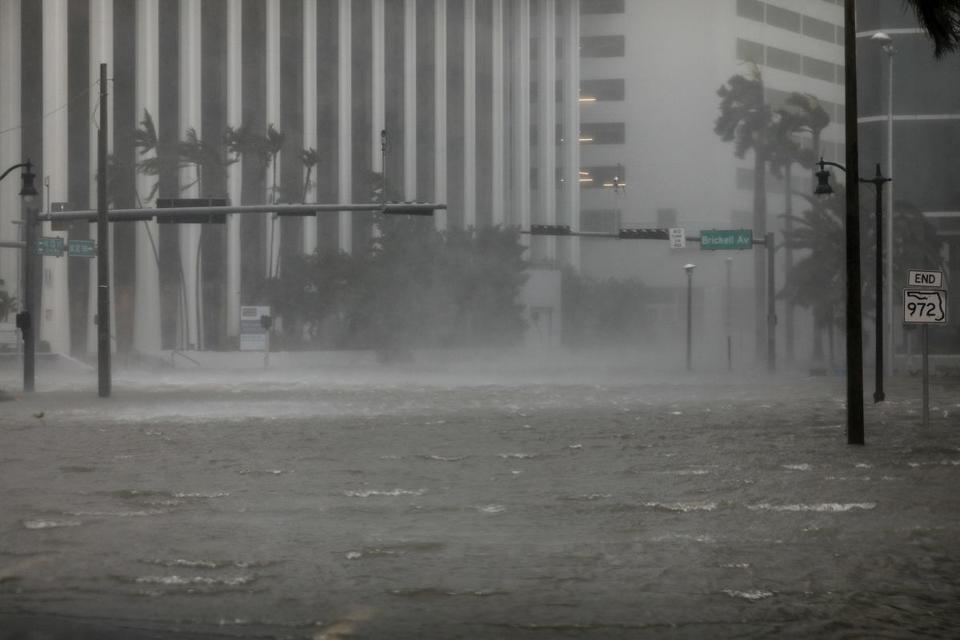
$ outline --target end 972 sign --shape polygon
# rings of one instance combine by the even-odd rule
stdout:
[[[947,294],[946,290],[930,289],[903,289],[904,322],[908,324],[947,324]]]

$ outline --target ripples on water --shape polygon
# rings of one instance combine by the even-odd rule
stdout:
[[[722,404],[665,387],[650,391],[590,386],[388,389],[375,399],[370,389],[321,391],[313,414],[309,398],[285,406],[256,395],[256,411],[238,394],[225,421],[209,408],[182,422],[175,416],[188,408],[129,406],[107,418],[99,409],[48,411],[43,428],[0,422],[3,462],[3,536],[0,540],[0,613],[51,612],[68,618],[119,621],[136,630],[174,621],[195,633],[304,638],[716,637],[920,637],[959,628],[960,502],[956,491],[960,453],[957,432],[942,426],[924,434],[894,407],[874,417],[869,447],[853,450],[843,445],[837,411],[802,394],[771,403],[743,393]]]

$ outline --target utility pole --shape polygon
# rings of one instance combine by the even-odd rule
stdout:
[[[100,64],[100,84],[98,147],[97,198],[97,271],[98,281],[97,304],[98,360],[98,388],[99,396],[105,398],[111,395],[110,301],[109,278],[109,235],[107,209],[107,128],[108,124],[107,79],[107,64]]]

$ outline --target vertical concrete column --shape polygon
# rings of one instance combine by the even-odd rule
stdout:
[[[546,224],[557,224],[557,186],[556,182],[557,162],[557,142],[556,138],[557,114],[556,89],[557,85],[556,46],[557,33],[556,14],[556,0],[540,0],[540,29],[538,65],[538,162],[539,220]],[[545,248],[545,258],[552,260],[556,259],[557,238],[545,236],[543,244]]]
[[[89,0],[90,58],[89,77],[92,81],[99,77],[101,62],[107,65],[108,80],[114,75],[113,36],[113,0]],[[98,346],[97,328],[95,321],[97,310],[98,283],[97,276],[97,258],[88,259],[89,271],[89,278],[86,347],[88,353],[96,353]],[[91,123],[90,138],[90,209],[97,209],[98,128]],[[108,93],[108,105],[104,106],[108,111],[107,154],[113,154],[114,111],[113,106],[114,86],[107,87]],[[111,351],[116,353],[116,340],[115,333],[116,321],[114,299],[114,276],[115,268],[111,268],[109,273],[111,298],[110,303],[110,327],[114,329],[111,339]],[[90,90],[90,111],[95,121],[99,123],[99,87]],[[110,225],[109,233],[111,265],[115,266],[114,257],[114,227]],[[89,223],[89,238],[93,239],[97,238],[97,223]]]
[[[227,57],[226,80],[226,125],[237,130],[242,124],[243,91],[242,86],[242,2],[227,2],[227,12],[226,53]],[[239,313],[241,301],[241,249],[240,214],[232,214],[227,216],[226,276],[227,284],[226,305],[227,335],[232,337],[239,336]],[[242,187],[243,161],[241,155],[236,162],[227,168],[227,190],[231,203],[235,205],[242,204]]]
[[[352,0],[339,0],[338,23],[338,157],[338,199],[340,203],[350,203],[352,199],[352,75]],[[348,253],[352,252],[352,217],[350,212],[339,212],[339,247],[341,251]]]
[[[435,121],[434,140],[434,200],[438,203],[447,203],[447,147],[448,139],[447,98],[447,0],[435,0],[434,47],[434,117]],[[434,212],[435,227],[439,230],[447,229],[447,212],[443,210]]]
[[[20,111],[21,83],[21,11],[20,0],[2,0],[0,4],[0,91],[0,171],[4,171],[9,167],[27,160],[22,154],[21,116]],[[16,172],[0,182],[0,242],[21,240],[20,227],[12,221],[21,219],[22,198],[18,195],[21,187],[20,173]],[[0,249],[0,277],[4,282],[2,289],[12,296],[22,301],[20,269],[20,252],[12,249]],[[34,166],[35,174],[40,167]]]
[[[384,0],[371,0],[372,19],[371,30],[371,45],[372,49],[371,70],[371,146],[372,172],[381,173],[384,169],[381,146],[381,133],[385,128],[386,124],[385,115],[386,110],[385,99],[385,43],[386,37]]]
[[[179,48],[180,56],[179,135],[184,136],[187,129],[194,129],[199,140],[204,136],[201,128],[202,64],[201,4],[191,0],[180,0],[179,15]],[[183,303],[185,307],[185,341],[187,348],[202,349],[202,305],[199,298],[201,294],[199,249],[202,225],[192,224],[181,224],[178,228],[181,269],[183,280]],[[201,191],[197,167],[192,166],[181,167],[179,176],[181,195],[187,198],[199,197]]]
[[[492,57],[492,145],[491,149],[492,193],[492,225],[503,225],[505,220],[504,182],[506,162],[505,151],[505,115],[506,109],[504,75],[505,68],[504,55],[504,0],[493,0],[492,11],[491,47]]]
[[[417,199],[418,156],[417,151],[418,136],[417,131],[417,0],[404,0],[404,132],[403,137],[404,165],[403,197],[405,201],[413,201]]]
[[[282,132],[281,111],[280,24],[280,0],[265,0],[266,18],[265,51],[266,127],[273,125],[276,130]],[[277,276],[279,271],[280,229],[279,219],[273,214],[266,214],[264,218],[264,231],[267,244],[266,253],[265,275],[269,278]],[[274,177],[279,187],[281,160],[281,153],[277,153],[267,168],[266,184],[267,188],[267,203],[277,203],[279,195],[274,188]]]
[[[530,120],[531,113],[530,98],[531,67],[530,62],[530,7],[529,0],[515,0],[514,41],[513,109],[514,125],[512,142],[514,162],[512,166],[513,174],[515,223],[520,225],[522,229],[529,229],[531,222],[531,188],[530,173],[531,169]],[[529,235],[522,235],[521,240],[529,245]]]
[[[43,157],[42,177],[44,185],[49,184],[47,211],[51,202],[67,202],[69,180],[68,153],[68,111],[64,107],[68,100],[67,4],[59,0],[43,0],[42,15],[43,69],[43,139],[42,143]],[[43,257],[42,288],[39,327],[40,340],[46,340],[54,352],[70,354],[70,321],[66,257]],[[50,223],[46,221],[43,225],[42,236],[62,236],[66,242],[66,232],[53,232]]]
[[[468,228],[476,226],[477,154],[476,129],[477,123],[477,48],[477,23],[476,0],[464,0],[464,34],[463,38],[464,66],[463,79],[464,87],[463,138],[464,142],[463,183],[463,227]]]
[[[318,27],[317,23],[318,11],[317,0],[303,0],[303,51],[302,55],[303,69],[303,148],[317,150],[318,146],[318,74],[317,47]],[[318,225],[316,216],[304,216],[302,220],[302,250],[305,255],[313,254],[317,248]],[[317,175],[318,167],[314,166],[310,174],[311,180],[304,194],[304,202],[317,202]],[[306,179],[308,170],[305,166],[303,179]]]
[[[159,278],[159,233],[156,221],[136,222],[135,240],[136,264],[133,345],[134,349],[142,353],[158,352],[161,348],[161,312]],[[135,110],[137,127],[147,111],[151,115],[155,126],[159,129],[159,34],[158,30],[159,14],[159,0],[136,0],[136,63]],[[140,198],[146,198],[157,178],[136,173],[136,190]],[[156,148],[145,155],[136,155],[139,161],[156,156]],[[142,206],[154,206],[153,202],[143,201]]]
[[[579,180],[580,158],[580,106],[579,102],[580,68],[579,43],[580,35],[580,13],[579,0],[564,0],[564,58],[563,109],[564,115],[563,174],[563,183],[565,207],[563,223],[569,224],[574,231],[580,231],[580,184]],[[567,249],[562,259],[579,272],[580,266],[580,237],[564,238],[564,245]]]

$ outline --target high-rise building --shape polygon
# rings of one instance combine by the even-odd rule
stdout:
[[[6,166],[30,157],[43,185],[43,210],[95,208],[96,112],[109,109],[112,207],[150,206],[160,197],[226,196],[234,204],[286,202],[371,202],[375,174],[387,174],[387,199],[442,202],[450,206],[437,225],[510,225],[528,228],[533,223],[577,225],[579,150],[578,56],[572,55],[579,33],[578,0],[229,0],[217,2],[140,0],[0,1],[0,158]],[[238,332],[239,304],[255,304],[253,284],[278,271],[281,256],[295,252],[363,250],[371,231],[370,217],[341,213],[332,217],[276,219],[272,216],[230,216],[225,225],[169,225],[146,222],[113,224],[113,300],[117,342],[142,352],[216,345]],[[44,257],[40,336],[56,352],[94,349],[95,262]],[[15,179],[0,184],[0,239],[16,239],[20,204]],[[531,240],[531,258],[540,262],[578,263],[577,241]],[[248,152],[237,155],[223,140],[226,131],[271,137],[279,146],[261,158],[242,143],[250,137],[232,136]],[[1,249],[0,278],[16,291],[18,256],[14,249]],[[186,140],[195,152],[211,152],[218,161],[177,166],[177,146]],[[63,233],[45,224],[42,233],[94,238],[92,226],[79,222]],[[99,105],[98,68],[108,64],[109,101]],[[300,158],[304,149],[317,150],[316,164],[307,168]]]
[[[620,227],[682,227],[690,237],[706,229],[753,228],[752,194],[754,179],[752,152],[736,160],[733,145],[722,141],[714,131],[720,100],[716,91],[734,75],[761,74],[767,103],[776,109],[793,92],[815,96],[832,121],[822,132],[821,151],[826,159],[843,159],[843,2],[828,0],[581,0],[581,172],[582,188],[581,225],[584,230],[612,231]],[[581,245],[583,272],[598,277],[639,277],[650,289],[654,341],[682,332],[686,281],[683,265],[694,262],[695,315],[701,354],[712,363],[724,359],[724,332],[733,333],[739,360],[751,363],[767,318],[763,305],[755,302],[754,252],[704,251],[693,241],[684,249],[671,249],[662,241],[611,242],[601,239],[584,239]],[[786,204],[784,181],[767,175],[767,227],[780,241]],[[811,192],[811,174],[794,167],[792,190]],[[782,283],[785,251],[777,252],[778,281]],[[786,321],[780,311],[781,350]],[[795,197],[789,204],[798,208],[803,201]]]

